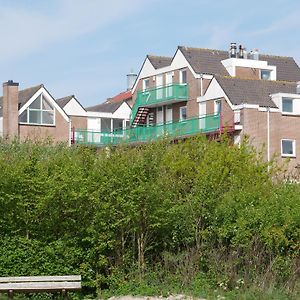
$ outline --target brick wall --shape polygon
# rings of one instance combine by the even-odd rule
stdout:
[[[248,79],[260,79],[260,73],[259,69],[254,68],[242,67],[236,67],[236,77]]]
[[[289,161],[288,167],[289,171],[294,172],[296,171],[295,166],[300,163],[300,118],[296,116],[285,116],[278,112],[270,112],[270,153],[271,157],[275,155],[279,163],[286,163]],[[242,134],[249,136],[250,143],[258,149],[263,151],[263,156],[267,161],[267,112],[262,112],[255,109],[243,109],[243,119],[242,123],[243,127]],[[281,156],[281,139],[289,139],[296,140],[296,158],[286,158]]]
[[[87,117],[73,116],[69,117],[71,118],[72,127],[75,127],[77,129],[87,129]]]
[[[55,126],[34,125],[24,124],[19,124],[19,136],[21,140],[29,139],[34,140],[39,140],[43,139],[48,138],[52,139],[55,142],[59,142],[64,141],[68,142],[69,138],[69,123],[64,119],[60,113],[56,110],[55,115]]]

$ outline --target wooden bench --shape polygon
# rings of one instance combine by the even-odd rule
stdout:
[[[8,293],[9,298],[13,299],[13,294],[21,292],[24,293],[51,292],[62,292],[66,300],[68,298],[67,291],[75,291],[81,289],[81,275],[69,275],[67,276],[44,276],[22,277],[0,277],[0,293]]]

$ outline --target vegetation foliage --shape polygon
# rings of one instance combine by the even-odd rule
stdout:
[[[167,140],[134,147],[121,146],[116,148],[97,149],[86,147],[68,147],[64,145],[54,145],[49,142],[39,143],[0,142],[0,276],[20,276],[81,274],[83,278],[83,294],[108,295],[112,293],[127,294],[166,294],[170,292],[182,292],[214,299],[227,295],[241,300],[246,290],[251,291],[250,299],[256,298],[257,293],[266,293],[275,289],[279,294],[292,299],[299,297],[299,287],[300,185],[275,179],[275,164],[268,167],[257,153],[246,143],[237,148],[225,139],[220,142],[208,141],[201,137],[171,144]]]

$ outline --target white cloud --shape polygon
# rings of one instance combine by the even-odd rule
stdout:
[[[145,5],[146,1],[130,0],[111,0],[107,1],[97,0],[57,0],[51,2],[51,9],[40,10],[34,7],[29,7],[1,6],[0,15],[0,34],[2,43],[0,49],[0,60],[6,60],[32,53],[38,50],[44,49],[47,45],[63,41],[67,41],[87,33],[95,31],[132,14]]]

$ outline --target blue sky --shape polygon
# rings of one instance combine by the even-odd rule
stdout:
[[[43,83],[55,98],[75,94],[84,106],[96,104],[126,89],[126,74],[132,70],[138,73],[146,54],[173,56],[178,45],[227,50],[231,41],[245,45],[247,49],[258,48],[261,53],[289,56],[293,56],[300,65],[300,6],[298,0],[233,1],[213,0],[71,0],[50,0],[46,1],[34,0],[0,0],[0,78],[1,82],[11,79],[20,83],[20,89]]]

